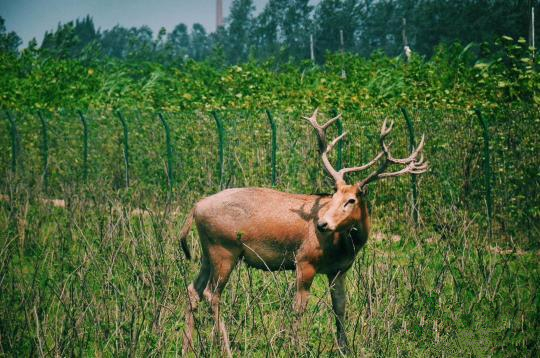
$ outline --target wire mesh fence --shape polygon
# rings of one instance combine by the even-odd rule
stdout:
[[[300,118],[307,113],[270,111],[243,111],[147,113],[126,110],[111,112],[73,112],[60,110],[56,112],[23,113],[5,111],[1,113],[3,124],[0,128],[0,170],[3,182],[18,180],[40,188],[49,196],[59,195],[65,186],[93,184],[114,190],[128,187],[151,190],[170,190],[179,195],[189,192],[201,197],[227,187],[252,186],[265,186],[293,192],[330,192],[333,184],[324,174],[318,155],[315,135],[307,122]],[[527,108],[476,112],[474,111],[406,110],[398,108],[389,110],[344,110],[341,124],[348,133],[342,147],[330,154],[337,168],[340,158],[344,167],[368,163],[377,153],[380,127],[384,118],[394,119],[395,125],[391,136],[393,156],[408,156],[412,141],[418,143],[424,134],[426,142],[424,154],[430,165],[430,171],[413,179],[409,176],[378,182],[370,189],[370,207],[394,218],[396,223],[419,224],[448,228],[453,225],[451,212],[465,211],[490,231],[507,235],[537,236],[540,216],[539,144],[540,134],[532,129],[540,120],[537,110]],[[329,137],[338,136],[338,125],[329,128]],[[356,173],[347,178],[350,183],[360,180],[362,175]]]

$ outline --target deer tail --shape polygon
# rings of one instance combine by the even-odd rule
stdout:
[[[191,229],[191,228],[193,221],[195,208],[193,208],[188,215],[182,228],[180,234],[180,241],[181,247],[185,255],[188,260],[191,260],[192,256],[187,243],[187,237]]]

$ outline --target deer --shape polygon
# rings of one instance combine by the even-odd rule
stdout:
[[[243,260],[247,266],[268,271],[296,270],[296,291],[293,307],[294,313],[298,315],[305,311],[311,286],[316,274],[327,275],[335,320],[338,348],[344,355],[350,351],[345,329],[346,285],[346,272],[351,268],[357,254],[367,241],[370,230],[370,220],[366,198],[368,185],[378,180],[409,174],[417,175],[428,171],[428,163],[423,160],[424,135],[416,148],[405,158],[394,158],[385,140],[393,128],[393,121],[388,127],[386,118],[382,124],[379,141],[380,151],[371,161],[364,165],[336,170],[330,162],[328,154],[347,134],[347,131],[328,143],[325,131],[340,118],[340,114],[321,125],[317,120],[318,112],[317,108],[310,117],[304,117],[313,127],[317,136],[320,158],[327,173],[335,182],[335,192],[331,195],[312,195],[288,193],[266,188],[237,188],[227,189],[200,200],[190,212],[180,233],[180,243],[187,260],[192,258],[186,240],[194,220],[199,235],[201,254],[201,266],[197,278],[187,287],[189,303],[186,312],[183,351],[188,352],[193,346],[194,314],[200,301],[204,298],[209,302],[214,321],[214,332],[219,331],[226,354],[232,356],[227,330],[220,316],[220,296],[233,270],[239,261]],[[345,183],[345,175],[366,170],[375,166],[379,166],[358,183],[350,184]],[[402,165],[402,169],[392,172],[386,171],[390,165]]]

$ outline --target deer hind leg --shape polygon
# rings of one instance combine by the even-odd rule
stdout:
[[[194,318],[194,314],[200,301],[203,296],[203,292],[209,280],[211,268],[207,257],[203,255],[200,272],[194,282],[188,286],[188,295],[189,301],[186,310],[186,324],[184,341],[183,346],[183,355],[185,355],[194,348],[193,342]]]
[[[231,273],[238,262],[239,254],[234,253],[222,247],[215,247],[209,249],[212,268],[210,278],[207,287],[203,294],[210,304],[214,319],[215,324],[214,331],[218,330],[222,338],[225,351],[228,357],[232,357],[232,353],[227,330],[225,325],[220,316],[220,300],[221,294],[229,278]]]

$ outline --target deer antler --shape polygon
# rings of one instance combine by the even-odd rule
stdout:
[[[327,144],[326,135],[326,129],[341,117],[341,114],[339,114],[322,125],[317,122],[318,109],[317,107],[311,117],[303,117],[309,121],[316,131],[318,140],[319,152],[325,168],[329,175],[333,177],[337,185],[344,184],[343,173],[340,171],[336,171],[331,164],[328,158],[328,154],[337,143],[344,138],[347,133],[345,132],[336,138],[329,144]]]
[[[387,144],[384,141],[393,128],[393,121],[388,128],[386,118],[382,125],[380,133],[380,140],[381,151],[368,163],[362,166],[345,168],[338,171],[333,168],[328,158],[328,154],[337,143],[344,138],[347,133],[345,132],[336,138],[328,145],[326,138],[326,129],[336,121],[341,118],[341,113],[321,126],[317,121],[318,109],[316,109],[311,117],[303,117],[309,121],[316,131],[317,135],[320,155],[326,170],[335,181],[337,185],[345,184],[344,175],[353,172],[361,171],[369,168],[376,164],[384,155],[385,159],[377,170],[373,172],[363,180],[357,184],[361,188],[376,180],[389,177],[400,176],[406,174],[420,174],[428,170],[428,162],[424,162],[421,153],[425,143],[425,139],[423,135],[419,144],[407,158],[394,158],[390,152]],[[386,168],[393,164],[407,165],[402,169],[395,172],[385,172]],[[420,155],[419,161],[416,159]]]
[[[380,141],[381,150],[373,160],[362,168],[366,169],[374,165],[381,157],[385,156],[385,161],[381,164],[377,170],[373,172],[357,184],[361,188],[370,183],[379,179],[400,176],[406,174],[420,174],[426,172],[428,168],[428,163],[424,161],[422,153],[425,142],[424,134],[419,144],[407,158],[394,158],[390,152],[388,147],[384,141],[386,137],[391,131],[393,126],[393,121],[388,128],[386,118],[381,127],[379,143]],[[396,164],[407,165],[402,169],[395,172],[385,172],[386,168],[392,164]],[[421,157],[417,160],[418,154]]]

